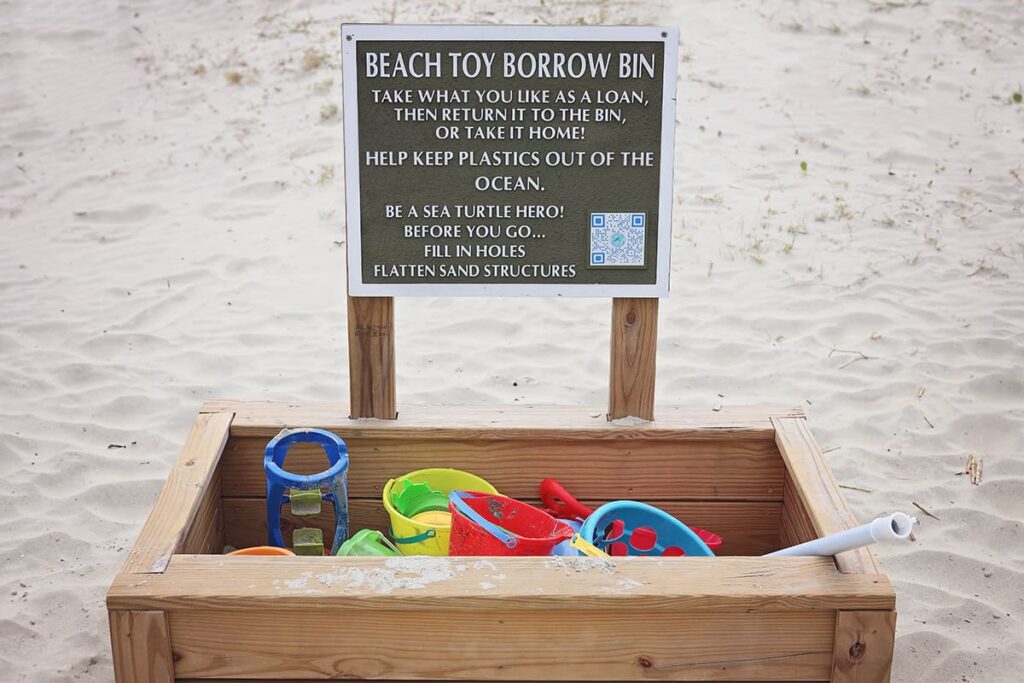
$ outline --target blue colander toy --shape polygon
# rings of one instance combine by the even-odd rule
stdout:
[[[712,551],[693,531],[666,512],[647,504],[633,501],[615,501],[599,507],[586,520],[580,530],[582,538],[612,556],[713,556]]]

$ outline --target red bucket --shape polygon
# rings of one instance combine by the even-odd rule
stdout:
[[[522,502],[500,495],[460,491],[453,491],[449,497],[449,510],[452,516],[451,534],[449,554],[455,556],[549,556],[555,546],[573,536],[574,532],[570,526],[554,518],[542,510]]]

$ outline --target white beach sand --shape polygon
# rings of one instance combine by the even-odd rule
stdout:
[[[803,405],[854,510],[864,521],[891,509],[919,513],[917,541],[878,549],[898,592],[897,681],[1019,681],[1024,660],[1024,106],[1011,100],[1024,81],[1024,6],[1018,0],[946,1],[640,3],[292,2],[237,0],[214,10],[198,2],[36,3],[0,1],[0,571],[0,681],[112,680],[103,595],[159,490],[201,401],[208,398],[344,400],[347,395],[341,96],[338,26],[341,22],[663,23],[681,26],[672,296],[661,303],[657,401],[700,405],[777,402]],[[606,403],[609,301],[404,299],[397,303],[400,402]],[[985,462],[980,486],[958,475],[971,451]],[[915,500],[939,519],[913,509]]]

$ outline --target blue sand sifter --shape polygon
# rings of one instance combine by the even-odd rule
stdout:
[[[319,513],[323,501],[331,502],[334,511],[335,531],[330,555],[335,554],[348,535],[347,471],[349,464],[346,445],[343,440],[327,430],[311,429],[284,430],[268,443],[265,450],[264,467],[267,480],[267,512],[268,544],[279,547],[286,547],[281,530],[281,507],[288,502],[293,515],[302,516],[311,516]],[[286,456],[290,446],[298,443],[316,443],[323,448],[330,466],[320,473],[309,475],[297,475],[283,469]]]
[[[582,538],[613,557],[626,555],[655,556],[713,556],[712,552],[702,539],[685,525],[667,513],[653,506],[633,501],[616,501],[601,506],[588,517],[582,526],[579,533]]]

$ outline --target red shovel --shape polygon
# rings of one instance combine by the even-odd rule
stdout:
[[[540,485],[540,497],[547,511],[557,518],[584,521],[592,514],[593,510],[582,504],[565,489],[558,481],[551,479],[544,479]],[[693,532],[714,552],[721,547],[723,540],[721,536],[712,532],[695,527],[690,527]]]

